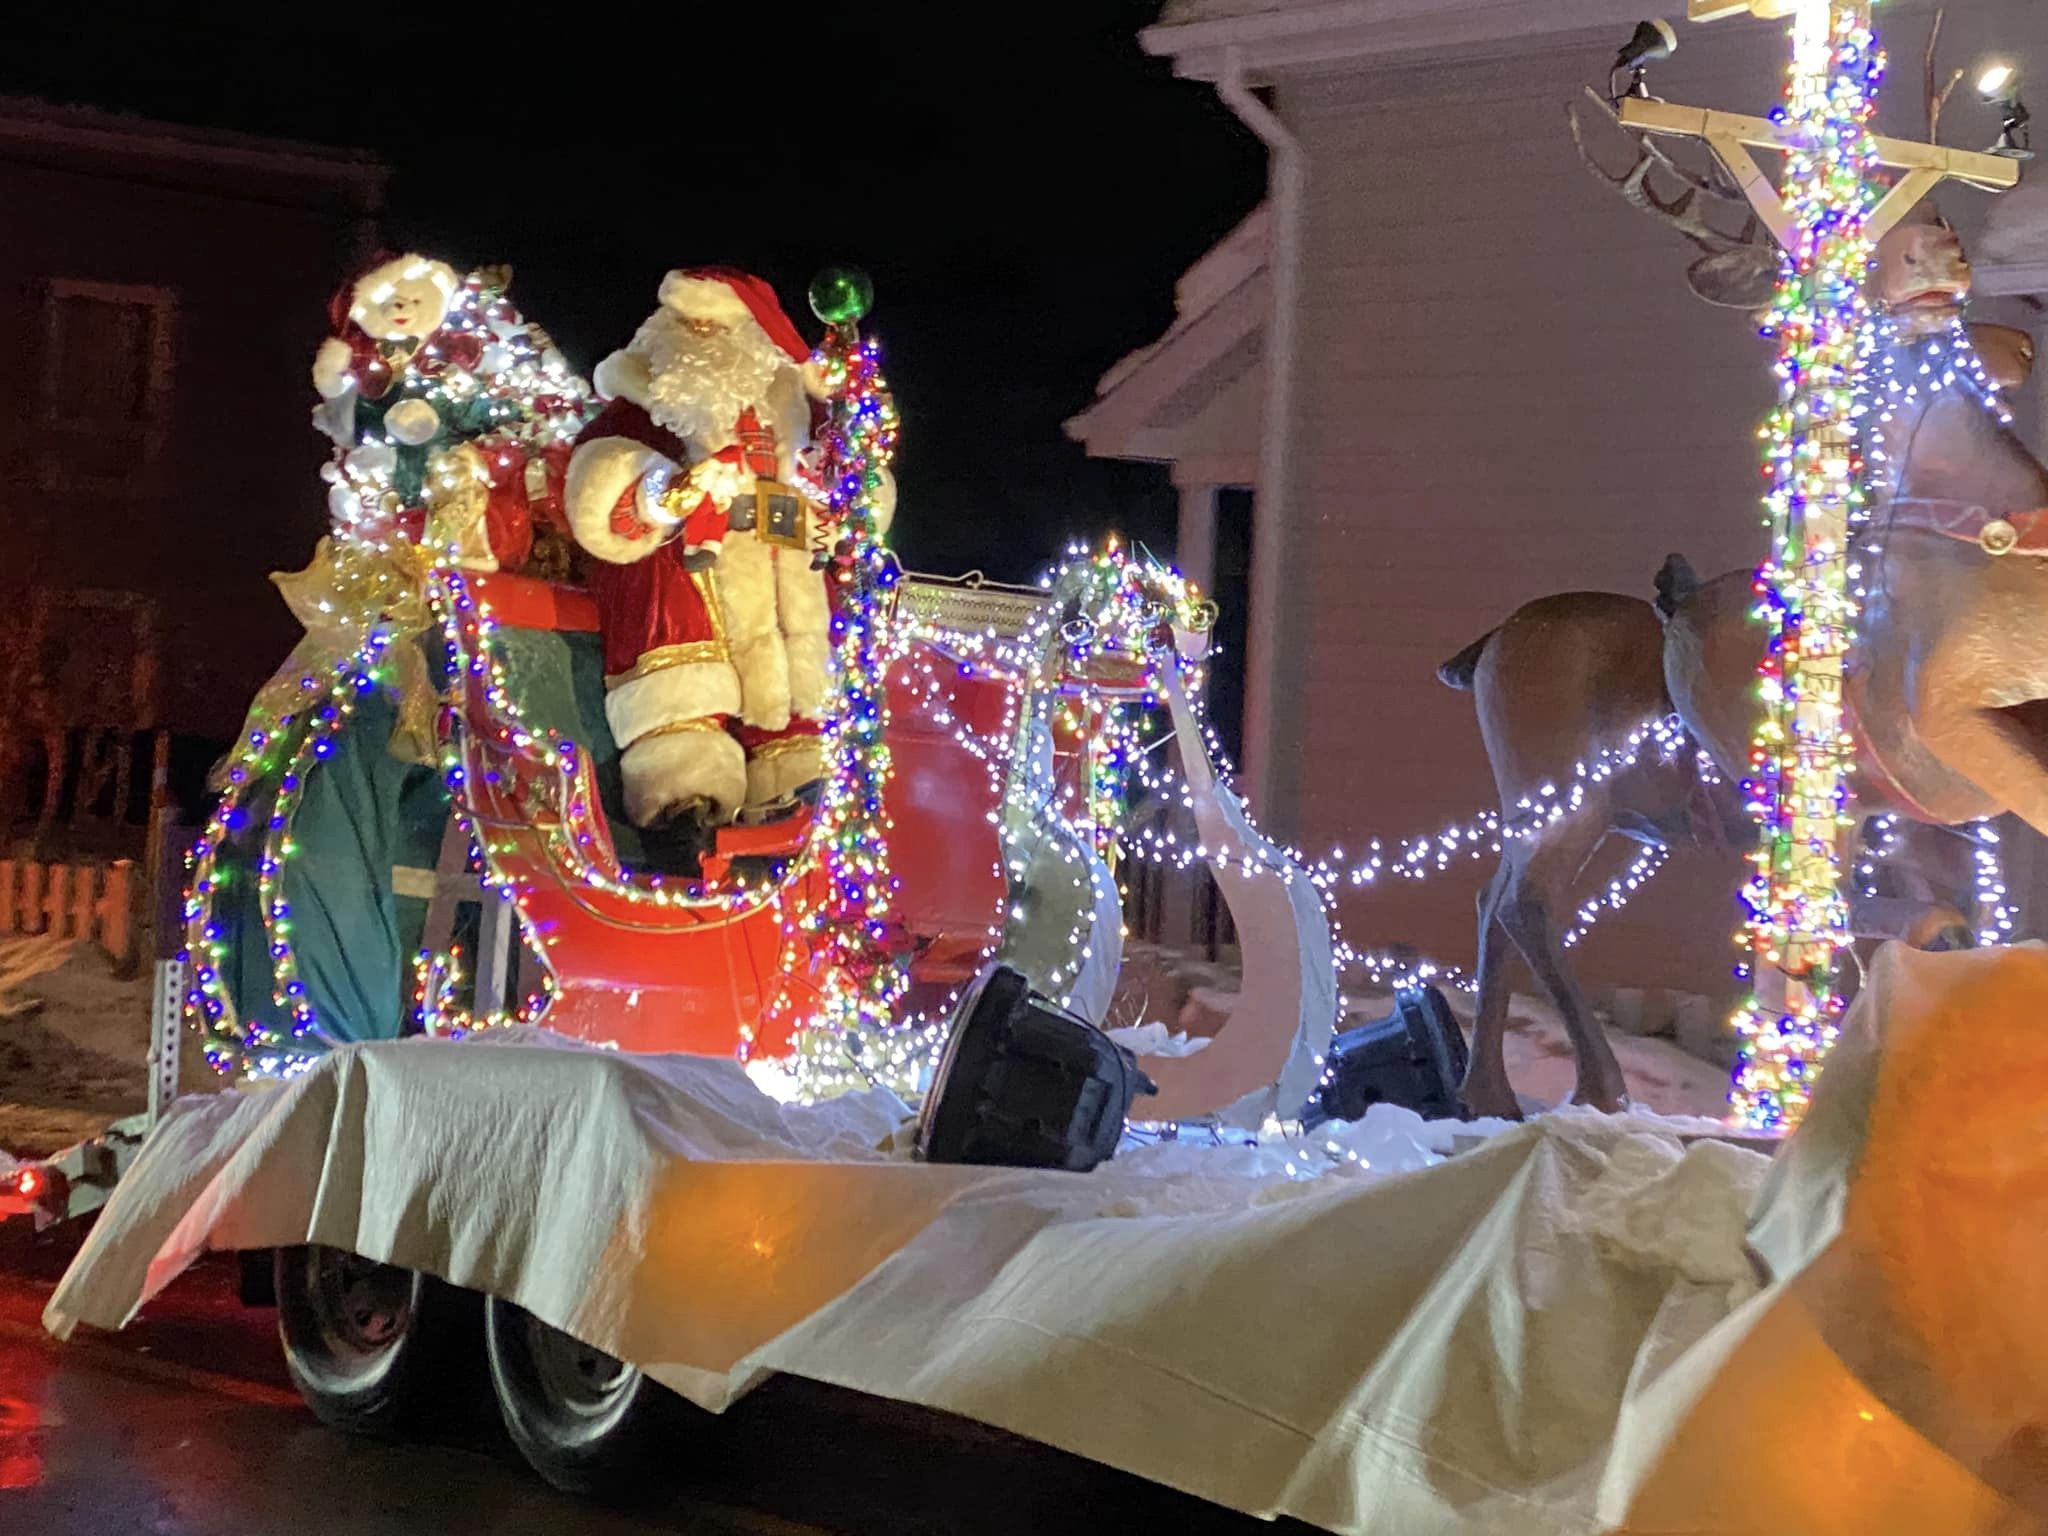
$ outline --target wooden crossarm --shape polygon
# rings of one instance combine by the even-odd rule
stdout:
[[[1618,103],[1617,116],[1622,125],[1640,132],[1703,139],[1733,175],[1761,219],[1782,246],[1790,244],[1793,221],[1779,193],[1748,152],[1752,147],[1783,151],[1788,147],[1781,127],[1767,119],[1626,96]],[[1872,241],[1881,238],[1942,180],[1952,178],[1986,190],[2003,190],[2019,183],[2020,165],[2011,158],[1917,142],[1879,137],[1875,142],[1881,164],[1905,172],[1870,213],[1865,228]]]
[[[1688,20],[1695,22],[1708,22],[1746,14],[1762,19],[1780,19],[1791,16],[1798,8],[1799,0],[1688,0]]]
[[[1725,136],[1750,147],[1783,150],[1786,146],[1779,126],[1766,119],[1639,98],[1623,98],[1617,113],[1624,126],[1647,132],[1697,138]],[[1896,170],[1927,170],[1988,190],[2005,190],[2017,185],[2021,176],[2019,162],[2005,157],[1918,142],[1879,137],[1875,142],[1881,163]]]

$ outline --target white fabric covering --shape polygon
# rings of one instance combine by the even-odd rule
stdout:
[[[185,1105],[141,1157],[47,1309],[49,1327],[118,1326],[204,1249],[323,1242],[494,1291],[717,1409],[770,1372],[789,1372],[975,1417],[1258,1515],[1290,1514],[1335,1531],[1394,1534],[1655,1531],[1987,1531],[2005,1505],[1897,1422],[1804,1328],[1790,1280],[1832,1236],[1827,1218],[1775,1223],[1770,1288],[1746,1251],[1743,1227],[1767,1159],[1722,1141],[1681,1142],[1673,1122],[1565,1111],[1524,1127],[1482,1127],[1478,1144],[1442,1160],[1452,1129],[1394,1110],[1287,1145],[1140,1147],[1090,1176],[922,1165],[905,1160],[901,1105],[875,1094],[808,1109],[776,1105],[731,1064],[610,1054],[523,1032],[517,1040],[350,1047],[290,1086]],[[1853,1179],[1855,1135],[1839,1133],[1808,1151],[1794,1203],[1809,1213],[1836,1203],[1813,1190]],[[1817,1477],[1820,1503],[1862,1523],[1769,1519]],[[1853,1435],[1857,1475],[1835,1478],[1830,1434]]]

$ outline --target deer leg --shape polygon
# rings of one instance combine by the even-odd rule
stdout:
[[[1612,1112],[1622,1108],[1627,1098],[1626,1081],[1605,1033],[1596,1023],[1564,959],[1561,933],[1553,917],[1569,885],[1607,834],[1603,819],[1582,813],[1557,829],[1552,838],[1538,847],[1525,864],[1517,866],[1502,899],[1500,921],[1560,1013],[1575,1054],[1578,1080],[1572,1101]]]
[[[1460,1100],[1470,1115],[1482,1117],[1521,1118],[1520,1107],[1504,1067],[1504,1040],[1513,952],[1498,916],[1515,853],[1507,852],[1477,899],[1477,1004],[1467,1074],[1460,1089]]]

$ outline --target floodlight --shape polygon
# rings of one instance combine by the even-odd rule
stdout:
[[[1678,46],[1676,33],[1668,22],[1660,18],[1651,18],[1638,23],[1630,39],[1618,52],[1610,73],[1610,94],[1618,101],[1623,95],[1641,98],[1649,97],[1645,77],[1648,64],[1669,58]],[[1614,78],[1625,70],[1629,71],[1629,85],[1619,93],[1613,92]]]

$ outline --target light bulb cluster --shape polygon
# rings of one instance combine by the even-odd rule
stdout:
[[[1634,896],[1668,861],[1670,850],[1664,843],[1642,845],[1622,873],[1613,878],[1604,889],[1583,901],[1575,914],[1573,923],[1561,937],[1561,947],[1574,948],[1604,915],[1622,910]]]
[[[544,981],[542,992],[527,996],[516,1008],[493,1008],[480,1013],[460,1000],[471,980],[461,945],[453,945],[446,951],[422,950],[414,959],[413,1016],[422,1033],[455,1040],[477,1031],[533,1022],[545,1012],[554,987]]]
[[[1730,1098],[1736,1120],[1759,1130],[1796,1126],[1839,1026],[1842,998],[1835,981],[1840,952],[1850,943],[1841,853],[1850,819],[1844,810],[1855,745],[1843,712],[1842,683],[1858,606],[1850,585],[1850,533],[1863,519],[1865,466],[1857,429],[1872,332],[1865,289],[1874,249],[1866,226],[1878,153],[1869,125],[1885,63],[1870,25],[1868,0],[1831,0],[1796,10],[1787,100],[1775,115],[1788,145],[1782,191],[1793,225],[1782,276],[1764,332],[1778,341],[1779,404],[1764,426],[1769,553],[1756,578],[1759,608],[1772,637],[1759,675],[1764,714],[1752,750],[1745,795],[1761,832],[1744,898],[1753,979],[1774,971],[1783,993],[1755,993],[1734,1020],[1743,1041]]]
[[[1973,918],[1980,947],[2010,943],[2017,926],[2017,913],[2009,902],[2004,869],[1998,850],[2000,839],[1995,827],[1989,821],[1979,821],[1968,829],[1973,844],[1972,859],[1976,901]]]

